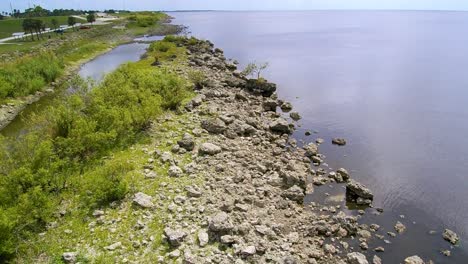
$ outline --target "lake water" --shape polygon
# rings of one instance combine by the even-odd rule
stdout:
[[[280,97],[290,100],[303,117],[294,137],[310,141],[318,137],[327,140],[319,149],[327,156],[326,161],[332,168],[344,167],[351,171],[352,176],[372,189],[375,195],[374,205],[386,211],[378,217],[367,214],[362,221],[379,223],[387,231],[392,231],[397,220],[407,225],[407,232],[396,238],[385,237],[392,242],[390,246],[379,240],[372,242],[373,246],[385,246],[386,252],[378,253],[386,263],[400,263],[405,257],[416,254],[439,263],[468,263],[466,248],[468,230],[468,12],[312,11],[308,12],[215,12],[171,13],[175,18],[174,23],[188,25],[194,36],[209,39],[225,51],[226,57],[237,59],[243,66],[252,61],[271,63],[264,76],[278,84]],[[461,236],[461,247],[453,248],[440,236],[444,228],[450,228]],[[328,193],[342,198],[343,188],[320,187],[307,200],[314,200],[318,193]],[[349,143],[344,147],[332,146],[332,137],[345,137]],[[304,136],[306,129],[320,132],[310,137]],[[452,256],[447,258],[439,252],[450,248]],[[437,231],[436,235],[428,235],[429,230]]]

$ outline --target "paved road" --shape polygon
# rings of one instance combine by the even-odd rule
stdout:
[[[97,19],[93,24],[89,23],[80,24],[82,25],[80,26],[97,25],[103,25],[111,23],[107,21],[110,21],[115,20],[119,18],[103,18],[101,19]],[[12,40],[14,40],[18,37],[10,37],[6,38],[0,39],[0,43],[3,43]],[[44,33],[50,33],[55,31],[55,29],[51,29],[51,30],[41,32]],[[31,36],[30,32],[29,34],[26,34],[22,37],[29,37]],[[73,28],[70,26],[67,26],[62,29],[68,29]],[[84,19],[82,17],[76,16],[74,16],[80,19]],[[33,34],[35,34],[34,32]]]

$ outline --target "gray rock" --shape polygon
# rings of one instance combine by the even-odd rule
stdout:
[[[264,110],[265,111],[269,111],[276,112],[276,107],[277,109],[278,104],[276,100],[267,100],[263,102],[262,106]]]
[[[344,181],[348,181],[349,179],[349,175],[348,171],[343,168],[341,168],[336,171],[338,175],[339,173]]]
[[[288,112],[286,111],[291,111],[293,108],[292,104],[289,102],[284,102],[280,107],[283,111]]]
[[[292,132],[288,122],[280,117],[269,124],[269,127],[271,131],[275,132],[286,133],[288,134]]]
[[[346,140],[342,138],[334,138],[333,140],[332,138],[332,143],[336,145],[342,146],[346,145]]]
[[[180,245],[184,240],[187,235],[188,234],[181,230],[174,230],[170,228],[165,228],[164,230],[164,234],[166,237],[171,246],[175,247]]]
[[[168,171],[168,175],[171,177],[181,177],[183,175],[183,171],[180,167],[173,165],[172,167],[171,165]]]
[[[382,262],[381,258],[376,255],[375,256],[374,254],[372,263],[375,264],[382,264]]]
[[[133,202],[138,205],[144,208],[150,208],[154,207],[154,205],[152,201],[152,197],[141,192],[139,192],[134,195],[134,197]]]
[[[397,232],[401,234],[402,233],[406,230],[406,226],[401,223],[402,222],[397,221],[397,222],[394,227],[394,228]]]
[[[64,254],[63,252],[62,258],[65,263],[69,263],[72,264],[76,263],[77,259],[77,257],[78,253],[76,252],[65,252]]]
[[[209,230],[215,232],[228,232],[234,228],[233,224],[231,222],[227,213],[223,212],[219,212],[210,217],[209,222]]]
[[[373,200],[373,195],[371,191],[362,184],[357,182],[353,180],[349,180],[351,181],[347,183],[346,188],[346,193],[352,196],[356,196],[361,198]]]
[[[221,243],[226,244],[233,244],[235,241],[235,237],[230,235],[224,235],[223,237],[222,235],[220,239]]]
[[[214,155],[219,153],[222,151],[221,147],[218,146],[211,143],[204,143],[200,146],[199,150],[199,154],[204,155]]]
[[[121,242],[117,242],[115,243],[110,245],[103,248],[109,251],[113,251],[122,247],[122,243]]]
[[[404,264],[424,264],[424,262],[420,257],[415,255],[415,256],[408,257],[404,260]]]
[[[196,186],[188,186],[184,189],[187,191],[187,195],[190,197],[200,197],[202,194],[202,192],[200,188]]]
[[[457,234],[451,230],[447,229],[445,229],[443,234],[443,238],[447,241],[454,245],[459,241],[459,238]]]
[[[357,252],[347,253],[347,260],[349,264],[368,264],[368,262],[366,258],[362,253]]]
[[[245,256],[250,256],[256,254],[256,247],[252,245],[250,246],[245,247],[241,250],[241,254]]]
[[[301,119],[301,117],[299,113],[297,112],[291,112],[290,115],[291,119],[294,119],[292,120],[297,121]]]
[[[283,192],[282,196],[294,201],[300,202],[302,203],[305,196],[304,191],[303,189],[296,185],[295,185]]]
[[[305,155],[308,157],[316,156],[318,153],[318,147],[317,145],[313,143],[310,143],[303,147],[305,151]]]
[[[194,149],[195,143],[193,138],[190,134],[186,133],[185,133],[182,139],[178,141],[178,145],[182,148],[186,149],[187,151],[191,151]]]
[[[203,230],[202,230],[198,232],[198,238],[199,244],[202,248],[203,247],[208,244],[209,240],[209,236],[208,233]]]
[[[226,129],[226,125],[221,119],[217,118],[216,119],[204,120],[201,124],[202,128],[213,134],[222,134]]]
[[[273,95],[273,94],[276,90],[276,84],[267,82],[265,81],[260,81],[256,79],[250,79],[246,82],[245,86],[247,89],[256,94],[261,94],[262,96],[269,97]]]

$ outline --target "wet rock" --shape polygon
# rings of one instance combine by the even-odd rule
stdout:
[[[304,191],[303,189],[296,185],[295,185],[283,192],[282,196],[294,201],[302,203],[305,196]]]
[[[415,255],[415,256],[408,257],[404,260],[404,264],[424,264],[424,262],[420,257]]]
[[[333,140],[332,138],[332,143],[336,145],[342,146],[346,145],[346,140],[342,138],[334,138]]]
[[[384,247],[378,247],[373,250],[376,252],[384,252],[385,251]]]
[[[406,226],[402,224],[402,223],[398,221],[395,225],[394,228],[397,232],[401,234],[402,233],[406,230]]]
[[[178,145],[182,148],[186,149],[187,151],[191,151],[194,149],[195,145],[194,139],[193,138],[190,134],[186,133],[185,133],[182,139],[178,141]]]
[[[167,240],[170,244],[171,246],[175,247],[180,245],[188,234],[181,230],[174,230],[170,228],[165,228],[164,231],[164,235],[165,235]]]
[[[210,133],[215,134],[223,134],[226,129],[226,125],[221,119],[217,118],[215,119],[205,120],[201,122],[201,127],[206,130]]]
[[[209,222],[209,230],[213,232],[228,232],[234,228],[233,224],[232,223],[229,218],[228,214],[224,212],[220,212],[210,217]]]
[[[369,264],[366,258],[362,253],[357,252],[347,253],[347,260],[349,264]]]
[[[443,234],[443,238],[447,241],[454,245],[459,241],[459,238],[457,234],[451,230],[447,229],[445,229]]]
[[[310,158],[311,157],[316,156],[318,153],[318,147],[317,145],[313,143],[310,143],[303,147],[303,148],[305,151],[305,155]]]
[[[214,155],[219,153],[223,150],[220,147],[214,144],[210,143],[204,143],[200,146],[199,153],[199,154],[204,155]]]
[[[293,108],[292,104],[289,102],[284,102],[280,107],[282,110],[283,111],[287,112],[292,110]]]
[[[448,257],[452,256],[451,255],[451,251],[449,250],[444,250],[440,252],[445,256]]]
[[[280,117],[269,124],[269,127],[271,131],[276,132],[284,133],[288,134],[292,132],[288,122]]]
[[[254,79],[248,79],[246,83],[246,88],[250,91],[256,94],[259,94],[265,97],[269,97],[273,95],[277,88],[276,89],[276,84],[267,82],[265,81]]]
[[[154,207],[154,205],[152,201],[152,197],[141,192],[139,192],[134,195],[134,197],[133,202],[138,205],[144,208],[150,208]]]
[[[265,101],[264,101],[262,105],[265,112],[266,111],[276,112],[276,107],[277,109],[278,104],[276,100],[267,100]]]
[[[336,173],[340,175],[344,181],[348,181],[349,179],[349,175],[348,171],[343,168],[341,168],[337,170]]]
[[[299,113],[297,112],[291,112],[290,115],[291,119],[294,119],[292,120],[297,121],[301,119],[301,117]]]
[[[376,255],[375,256],[374,254],[372,263],[375,264],[382,264],[382,262],[381,258]]]
[[[77,259],[77,257],[78,253],[76,252],[66,252],[62,254],[62,258],[65,263],[68,263],[72,264],[76,263]]]
[[[373,195],[371,191],[362,184],[357,182],[358,181],[351,180],[347,183],[346,187],[346,191],[347,197],[355,197],[364,199],[368,200],[372,200],[373,199]]]

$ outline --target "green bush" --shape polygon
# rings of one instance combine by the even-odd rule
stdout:
[[[27,57],[8,64],[0,65],[0,100],[9,97],[15,97],[28,95],[42,89],[46,84],[55,80],[63,71],[63,61],[52,53],[43,53],[34,57]]]

